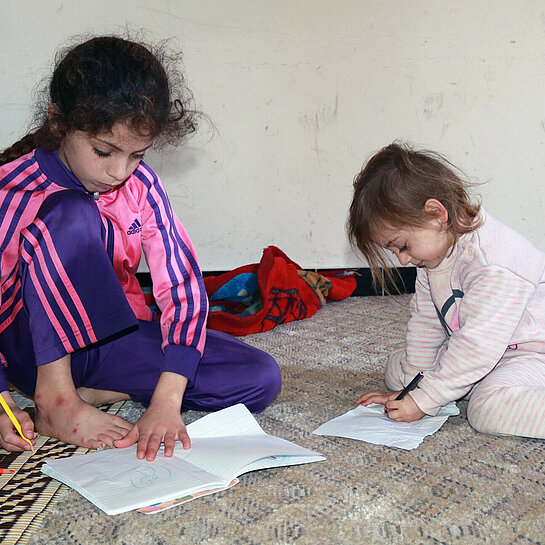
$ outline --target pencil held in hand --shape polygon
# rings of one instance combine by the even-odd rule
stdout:
[[[395,399],[397,401],[402,400],[405,396],[405,395],[411,391],[416,388],[416,387],[420,381],[424,376],[422,372],[419,372],[410,382],[398,395]]]
[[[13,424],[15,428],[21,437],[30,444],[33,454],[35,453],[34,447],[32,443],[23,433],[20,424],[13,413],[1,394],[0,395],[0,403]]]

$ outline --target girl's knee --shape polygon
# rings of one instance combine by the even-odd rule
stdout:
[[[403,388],[403,380],[402,382],[403,372],[401,366],[402,361],[405,356],[405,349],[400,349],[390,354],[387,361],[385,371],[385,384],[389,390],[394,391]]]
[[[513,429],[517,428],[516,420],[520,417],[518,409],[521,393],[521,389],[516,387],[498,387],[481,388],[474,391],[469,400],[467,411],[467,419],[472,428],[479,432],[483,433],[503,435],[508,434],[513,434]]]
[[[84,239],[92,233],[100,235],[101,223],[99,211],[91,196],[84,192],[69,190],[56,192],[45,199],[37,214],[37,218],[46,224],[49,231],[55,231],[59,234],[66,233],[74,240],[80,240]]]
[[[240,403],[244,404],[251,412],[258,413],[262,411],[277,397],[281,387],[281,374],[277,362],[270,354],[221,332],[209,330],[204,356],[198,369],[193,388],[188,390],[184,398],[184,410],[190,409],[212,411]]]
[[[472,428],[476,431],[486,433],[485,424],[483,417],[486,411],[484,409],[486,403],[481,400],[477,402],[470,399],[467,409],[467,416],[468,422]]]
[[[256,413],[262,412],[277,396],[281,388],[281,373],[277,362],[271,355],[260,350],[256,350],[256,356],[254,369],[255,371],[251,379],[253,393],[245,404],[250,411]]]

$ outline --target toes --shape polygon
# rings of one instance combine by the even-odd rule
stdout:
[[[109,435],[105,433],[102,433],[97,436],[97,443],[100,443],[102,447],[113,447],[114,445],[114,438]]]
[[[120,428],[126,431],[125,432],[125,433],[131,429],[132,429],[133,425],[133,424],[122,418],[117,416],[113,416],[113,422]]]

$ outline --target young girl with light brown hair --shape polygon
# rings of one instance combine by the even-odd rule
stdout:
[[[382,403],[392,420],[409,422],[437,413],[441,406],[463,398],[469,399],[468,420],[477,431],[545,438],[545,255],[525,238],[489,215],[469,197],[468,185],[454,166],[437,153],[415,150],[405,144],[393,143],[374,155],[355,179],[348,224],[350,239],[369,263],[375,282],[381,283],[382,271],[393,281],[387,251],[392,252],[402,265],[412,264],[417,267],[416,289],[410,305],[411,313],[404,348],[391,354],[386,365],[385,382],[390,391],[365,393],[356,402],[360,404]],[[401,400],[394,400],[399,393],[421,370],[424,376],[416,388]]]

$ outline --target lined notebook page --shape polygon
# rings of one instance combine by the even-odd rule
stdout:
[[[180,491],[187,493],[203,490],[212,486],[223,486],[227,484],[222,479],[175,456],[167,458],[160,452],[153,463],[136,459],[136,446],[123,449],[111,449],[89,454],[56,460],[51,460],[42,467],[42,472],[63,482],[73,488],[108,514],[116,514],[137,508],[145,505],[180,497]]]
[[[188,451],[176,447],[175,455],[182,457],[185,461],[197,465],[209,472],[219,476],[228,481],[239,476],[250,463],[264,458],[276,455],[289,455],[293,457],[301,457],[316,456],[317,453],[277,437],[262,432],[258,435],[243,435],[236,437],[225,436],[221,437],[201,438],[192,439],[192,447]],[[320,459],[324,459],[323,455]]]
[[[288,455],[294,465],[326,459],[319,454],[277,437],[266,434],[244,405],[237,405],[218,412],[210,414],[188,426],[188,432],[192,441],[191,449],[185,451],[178,441],[173,456],[166,459],[161,448],[155,460],[151,462],[136,459],[136,445],[125,449],[111,449],[99,452],[50,461],[42,466],[42,472],[67,484],[109,514],[115,514],[160,502],[164,502],[207,489],[226,486],[236,477],[244,472],[261,467],[273,467],[288,464]],[[282,456],[276,463],[276,456]]]

